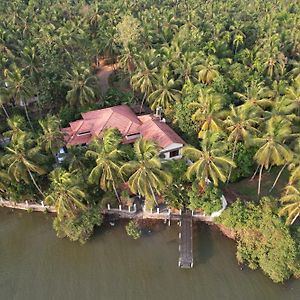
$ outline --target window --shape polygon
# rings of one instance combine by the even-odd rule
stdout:
[[[83,132],[79,132],[78,131],[77,136],[80,136],[90,134],[90,131],[84,131]]]
[[[178,156],[179,156],[179,149],[175,150],[169,152],[169,157],[172,158]]]

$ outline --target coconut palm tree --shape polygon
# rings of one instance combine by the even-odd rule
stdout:
[[[10,138],[13,142],[17,142],[18,138],[18,137],[21,133],[25,133],[26,129],[26,122],[24,118],[22,116],[18,115],[15,115],[8,119],[7,118],[7,123],[10,129],[3,134],[5,136]]]
[[[147,208],[151,208],[156,201],[156,194],[160,195],[165,186],[171,183],[172,179],[171,175],[168,171],[164,170],[161,160],[159,157],[159,153],[157,145],[152,141],[141,138],[136,141],[134,145],[134,150],[136,159],[132,161],[126,163],[121,167],[120,172],[124,177],[128,178],[128,184],[130,189],[132,193],[141,195],[145,197],[146,205]]]
[[[131,84],[134,89],[139,91],[144,94],[143,97],[141,105],[140,112],[141,112],[144,102],[147,96],[148,96],[154,91],[155,75],[157,71],[157,69],[153,61],[154,59],[154,53],[151,51],[149,55],[145,55],[137,64],[136,69],[136,71],[131,78]]]
[[[206,183],[206,179],[212,180],[214,185],[217,186],[219,181],[225,182],[227,179],[227,175],[231,167],[236,167],[236,166],[233,160],[222,155],[219,147],[212,148],[208,143],[203,143],[203,149],[201,150],[196,148],[192,146],[185,146],[183,149],[183,156],[188,159],[192,161],[192,164],[188,167],[186,175],[189,180],[192,180],[194,176],[199,182],[200,187],[205,191]]]
[[[35,94],[34,91],[33,85],[30,79],[26,78],[23,74],[21,70],[14,66],[13,65],[12,70],[7,71],[7,75],[5,81],[6,84],[8,97],[9,97],[14,100],[14,102],[24,106],[26,117],[31,128],[32,130],[33,128],[29,115],[27,107],[27,101],[34,97]]]
[[[285,189],[285,193],[280,199],[283,206],[279,211],[279,215],[287,215],[286,224],[293,224],[299,216],[300,214],[300,187],[299,183],[296,187],[296,185],[288,185]]]
[[[244,108],[248,109],[252,109],[255,108],[254,112],[255,114],[259,113],[264,116],[265,110],[265,109],[272,106],[272,101],[267,97],[266,96],[266,90],[262,83],[257,84],[253,81],[250,86],[249,86],[244,94],[236,92],[234,94],[240,98],[244,103],[243,104]]]
[[[160,73],[155,75],[155,87],[153,92],[149,95],[148,100],[151,104],[151,109],[154,110],[159,107],[166,109],[170,108],[172,104],[180,101],[181,96],[181,92],[179,88],[180,82],[172,78],[170,72],[167,68],[163,67]]]
[[[40,164],[46,161],[46,157],[40,153],[40,148],[34,145],[35,143],[30,136],[25,133],[20,133],[17,140],[12,141],[9,147],[5,147],[7,152],[2,158],[2,164],[8,167],[7,172],[10,177],[14,180],[18,182],[23,181],[27,183],[31,180],[40,194],[44,197],[44,194],[41,189],[38,185],[34,177],[34,173],[41,175],[46,174],[46,170]]]
[[[62,132],[60,130],[60,123],[59,119],[55,116],[49,116],[43,120],[39,120],[39,123],[42,129],[42,135],[39,136],[39,140],[38,141],[40,145],[46,152],[54,154],[64,145],[64,136]]]
[[[216,133],[222,131],[222,122],[220,117],[220,113],[223,107],[223,102],[221,97],[215,93],[210,89],[200,89],[198,98],[197,102],[193,102],[188,105],[189,109],[194,110],[194,114],[192,115],[192,119],[195,123],[199,124],[200,131],[199,132],[198,137],[203,139],[210,133]]]
[[[258,196],[260,195],[261,185],[261,179],[263,168],[267,169],[271,166],[276,165],[278,166],[282,164],[285,168],[289,162],[291,162],[293,156],[291,151],[285,144],[286,139],[291,135],[292,131],[290,122],[284,118],[280,116],[275,116],[266,122],[266,127],[265,132],[262,137],[258,137],[253,140],[253,144],[259,147],[254,157],[257,163],[260,167],[258,187]]]
[[[102,141],[96,140],[92,143],[86,153],[86,158],[93,158],[96,162],[96,166],[92,170],[89,176],[89,180],[90,182],[98,184],[102,190],[107,191],[113,190],[119,202],[120,200],[118,192],[116,187],[118,182],[121,178],[120,173],[120,162],[124,154],[119,148],[122,138],[120,132],[114,128],[110,128],[105,131]]]
[[[199,71],[198,76],[199,81],[207,85],[208,85],[214,81],[219,75],[219,74],[218,70],[219,66],[218,64],[215,64],[214,59],[213,57],[208,57],[208,58],[201,63],[200,63],[198,67]]]
[[[85,194],[80,186],[79,181],[77,177],[76,172],[68,172],[60,168],[57,168],[50,173],[49,178],[51,182],[49,193],[45,198],[45,203],[48,205],[52,205],[56,208],[57,216],[60,220],[65,217],[71,217],[75,216],[77,212],[86,208],[86,206],[81,202],[84,200]]]
[[[5,103],[6,105],[9,101],[9,98],[5,87],[2,87],[0,90],[0,105],[4,113],[6,118],[9,119],[9,117],[10,117],[8,112],[5,106]]]
[[[77,106],[78,104],[83,105],[95,102],[100,95],[99,86],[97,82],[97,77],[91,74],[89,69],[83,67],[78,68],[74,68],[71,73],[67,73],[67,77],[65,83],[66,86],[70,88],[67,94],[66,99],[70,104],[72,106]]]
[[[295,80],[293,86],[287,88],[286,91],[284,98],[286,104],[286,108],[289,112],[293,112],[298,116],[300,116],[300,76],[297,77],[299,78]]]
[[[230,143],[233,143],[232,157],[230,158],[234,161],[236,151],[237,143],[242,141],[246,144],[248,144],[252,136],[255,136],[259,134],[259,130],[257,128],[259,124],[259,120],[254,115],[253,109],[248,109],[242,106],[236,107],[230,105],[230,110],[229,114],[224,122],[226,128],[228,132],[228,137],[227,141]],[[228,183],[231,176],[232,168],[231,166],[228,178]]]

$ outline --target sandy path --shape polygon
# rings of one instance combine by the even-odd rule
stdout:
[[[103,65],[97,73],[97,77],[99,78],[99,84],[101,91],[102,95],[104,95],[107,91],[109,87],[109,78],[114,71],[115,70],[118,68],[118,64],[113,64],[109,65]]]

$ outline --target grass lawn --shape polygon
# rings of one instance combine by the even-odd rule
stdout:
[[[264,196],[269,196],[280,197],[287,182],[289,177],[289,173],[286,169],[282,174],[271,194],[269,191],[280,169],[280,168],[274,166],[270,172],[266,171],[263,173],[261,183],[261,193],[260,198]],[[256,201],[257,200],[258,174],[252,182],[247,178],[235,183],[228,184],[227,189],[234,194],[242,199],[248,200],[252,200]]]

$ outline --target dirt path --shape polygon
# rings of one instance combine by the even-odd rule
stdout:
[[[114,71],[118,68],[118,64],[112,64],[110,65],[103,65],[97,73],[97,77],[99,78],[99,84],[101,91],[102,95],[104,95],[107,91],[109,87],[109,78]]]

